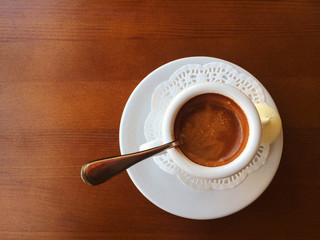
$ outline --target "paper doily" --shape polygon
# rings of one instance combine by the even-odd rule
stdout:
[[[231,66],[225,63],[219,62],[213,62],[205,65],[195,64],[189,64],[175,71],[171,76],[169,80],[164,82],[157,87],[152,97],[151,107],[151,111],[146,120],[144,130],[145,136],[148,142],[161,138],[162,134],[162,118],[169,104],[175,96],[188,87],[205,82],[219,82],[233,86],[245,93],[254,103],[265,102],[265,97],[262,89],[256,80],[249,76],[240,73]],[[220,190],[233,188],[245,180],[248,175],[263,165],[267,160],[270,148],[270,145],[260,146],[256,155],[250,163],[243,169],[239,172],[229,177],[220,179],[205,179],[192,176],[184,171],[179,167],[175,163],[166,152],[153,157],[156,164],[163,170],[168,173],[176,175],[183,183],[193,188],[201,190],[220,189]]]

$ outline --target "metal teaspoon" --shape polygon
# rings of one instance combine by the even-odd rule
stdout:
[[[137,163],[143,160],[159,153],[167,149],[178,146],[180,144],[182,144],[182,140],[176,140],[154,148],[129,154],[123,155],[102,159],[100,159],[89,162],[82,166],[81,173],[81,177],[84,182],[90,185],[98,185],[105,182],[128,168]]]

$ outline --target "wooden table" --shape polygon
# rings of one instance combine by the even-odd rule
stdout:
[[[0,219],[0,239],[219,239],[320,239],[319,195],[320,177],[320,127],[319,93],[320,41],[320,1],[106,1],[54,1],[12,1],[2,0],[0,4]],[[284,148],[280,166],[274,179],[269,187],[258,200],[240,212],[220,219],[199,221],[181,218],[165,212],[144,198],[125,173],[100,186],[90,187],[80,180],[80,167],[87,161],[108,156],[120,154],[118,139],[119,124],[124,106],[131,93],[144,77],[159,66],[176,59],[190,56],[208,56],[217,57],[236,63],[257,77],[269,91],[276,103],[282,117],[284,132]]]

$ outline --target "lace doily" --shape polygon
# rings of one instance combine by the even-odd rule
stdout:
[[[153,95],[151,105],[151,111],[146,120],[144,130],[145,136],[148,142],[161,138],[162,134],[162,118],[169,104],[174,97],[183,90],[194,85],[205,82],[218,82],[230,85],[236,87],[244,93],[255,103],[264,102],[265,97],[262,89],[256,80],[249,76],[240,73],[231,66],[225,63],[219,62],[213,62],[205,65],[195,64],[189,64],[175,71],[171,76],[169,80],[164,82],[157,87]],[[167,153],[160,154],[153,157],[157,165],[163,170],[171,174],[177,175],[180,180],[185,184],[193,188],[202,190],[217,189],[228,189],[233,188],[245,180],[248,175],[263,165],[267,160],[270,148],[268,144],[267,146],[260,146],[258,152],[252,161],[241,171],[229,177],[221,179],[208,179],[198,178],[190,175],[177,166]]]

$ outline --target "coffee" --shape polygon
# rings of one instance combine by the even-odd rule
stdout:
[[[231,99],[223,95],[212,93],[208,93],[193,98],[184,104],[177,114],[174,125],[174,139],[183,138],[185,143],[179,146],[180,151],[190,160],[198,164],[209,167],[221,166],[230,163],[239,156],[245,147],[249,136],[249,128],[247,118],[242,109]]]

